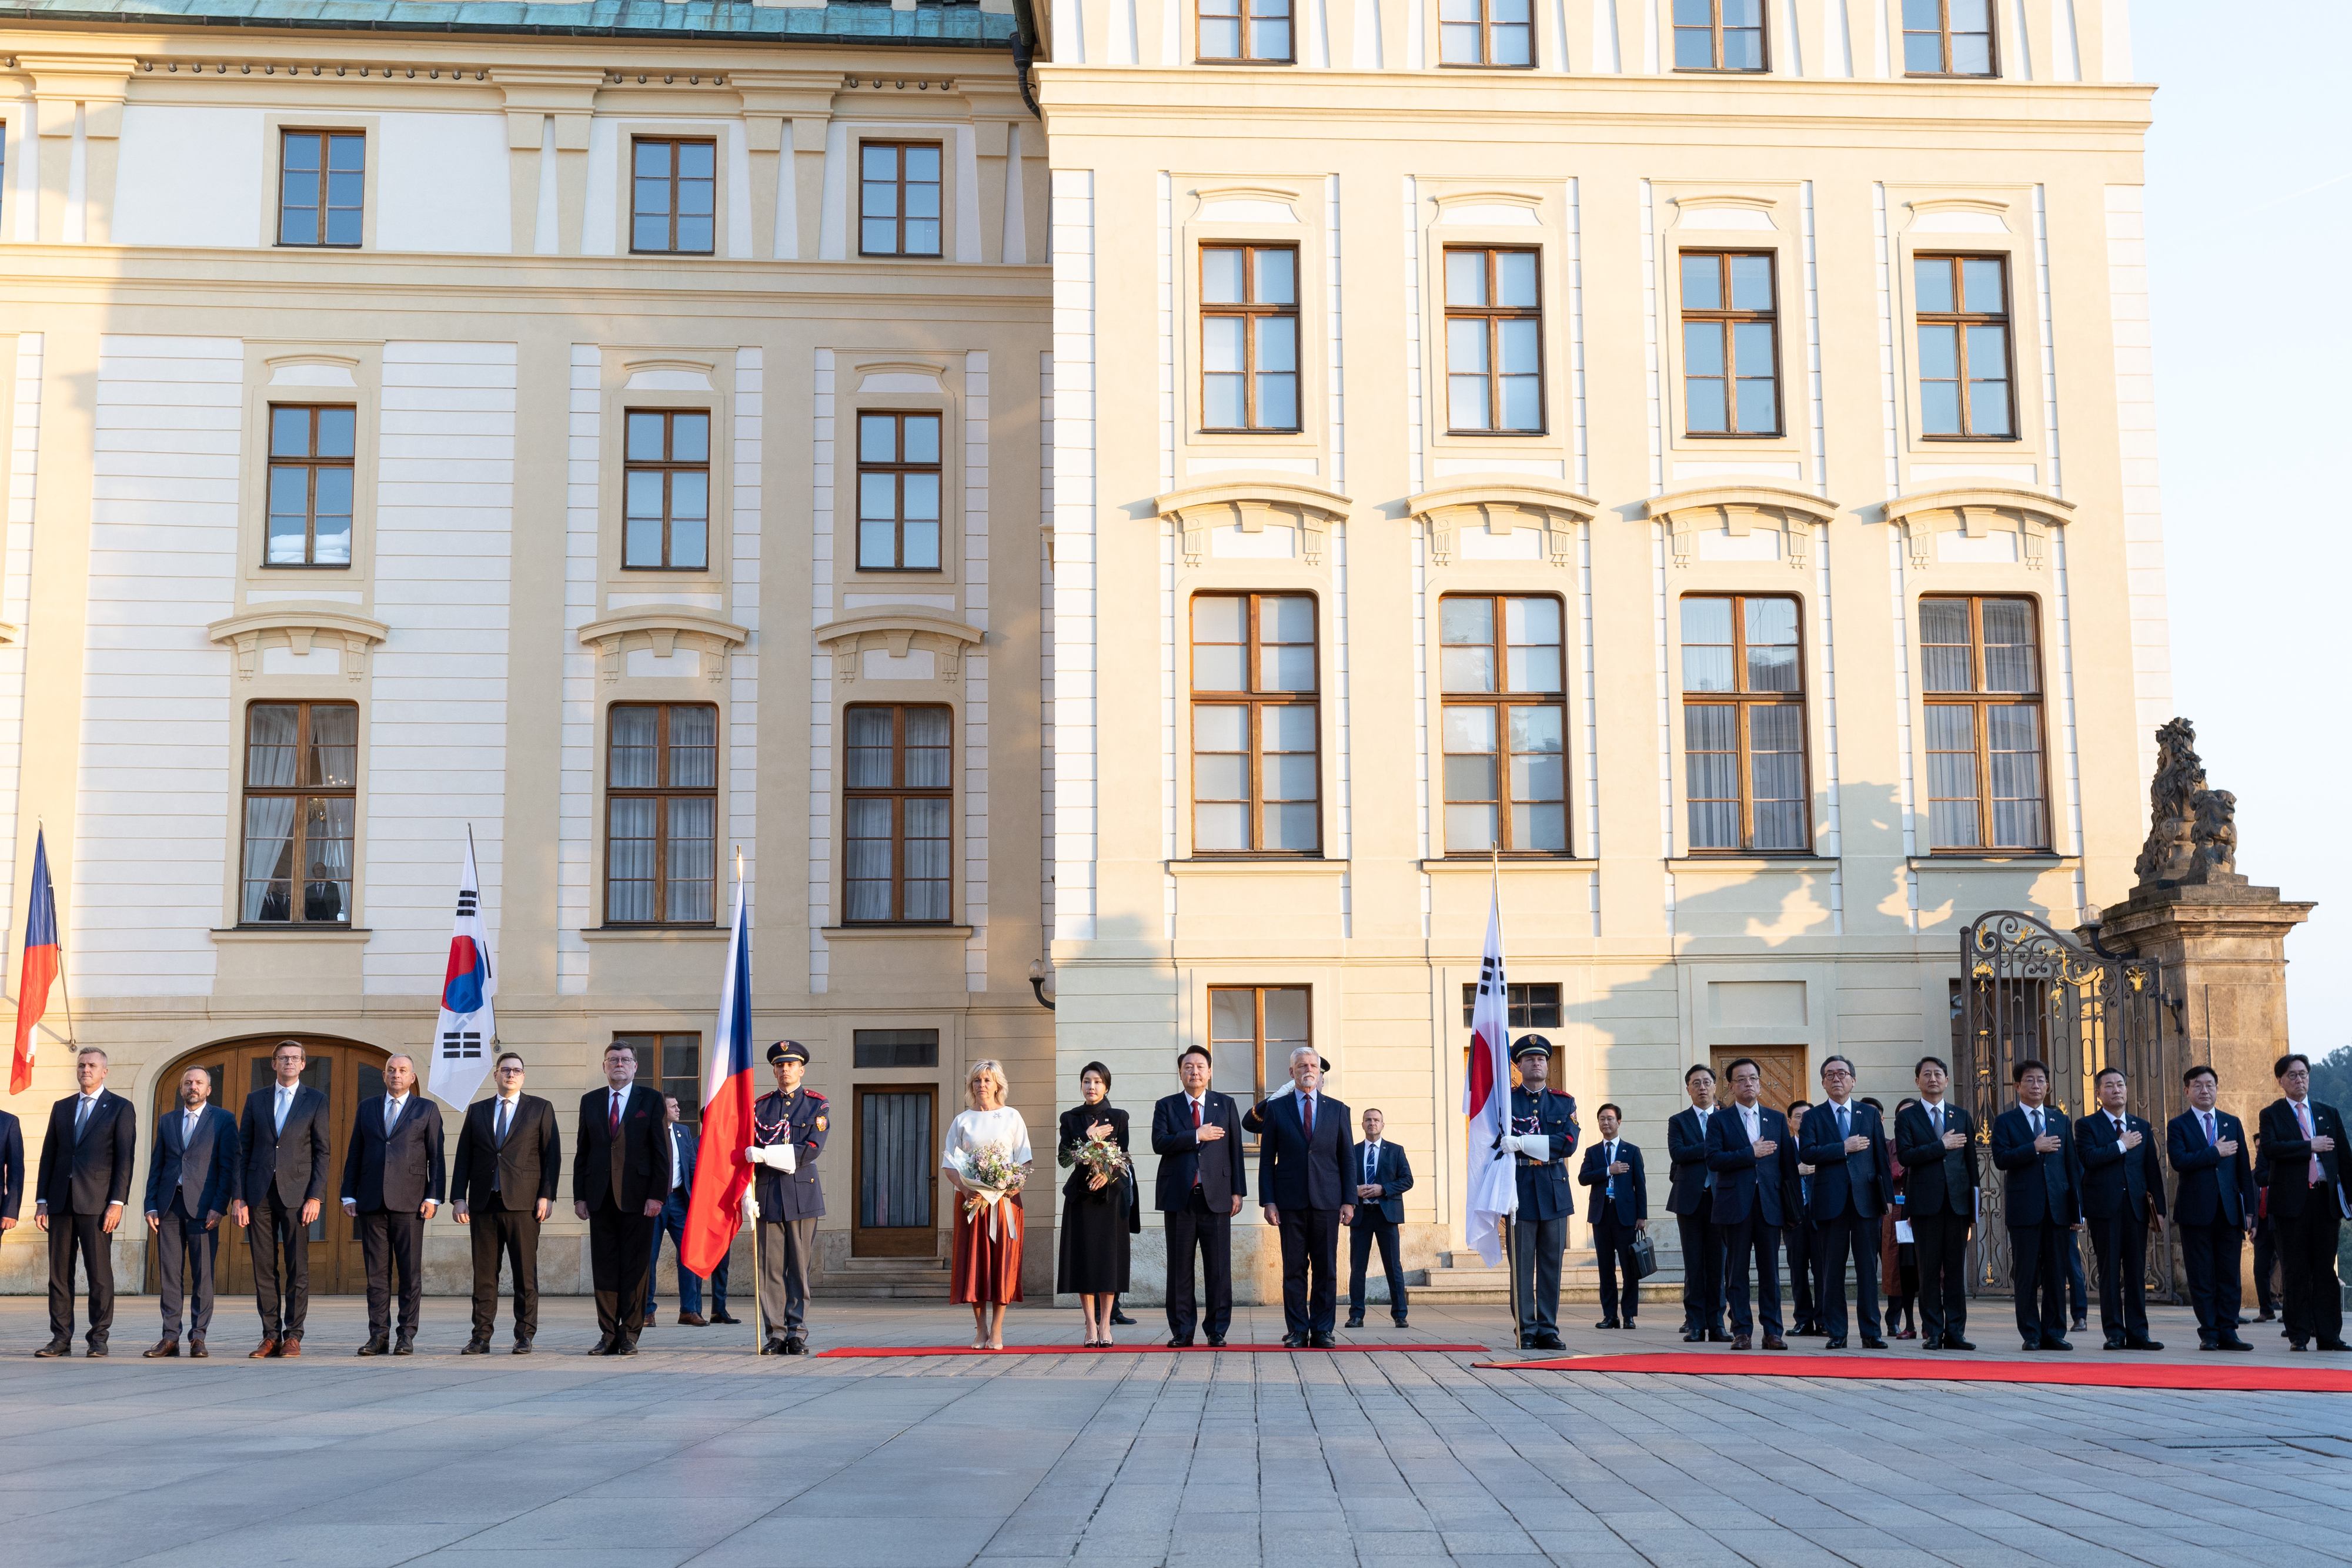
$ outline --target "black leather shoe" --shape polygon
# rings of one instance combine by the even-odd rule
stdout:
[[[2307,1342],[2300,1340],[2291,1341],[2289,1348],[2292,1353],[2306,1353],[2309,1347]]]
[[[2120,1333],[2111,1333],[2106,1335],[2102,1348],[2107,1351],[2115,1351],[2126,1348],[2126,1336]]]
[[[1194,1342],[1192,1335],[1176,1335],[1168,1340],[1168,1347],[1171,1349],[1191,1348]]]
[[[403,1335],[396,1340],[392,1354],[397,1356],[408,1356],[415,1354],[414,1348],[413,1336]]]
[[[2256,1322],[2264,1322],[2274,1321],[2276,1317],[2274,1311],[2268,1307],[2264,1307],[2260,1310]]]
[[[1597,1330],[1618,1330],[1622,1325],[1618,1320],[1612,1318],[1599,1321],[1593,1325]]]
[[[1135,1326],[1138,1322],[1120,1311],[1114,1310],[1108,1321],[1114,1325],[1122,1326]]]
[[[1364,1326],[1364,1317],[1360,1313],[1349,1315],[1345,1321],[1343,1327],[1352,1329],[1359,1329]]]
[[[625,1356],[633,1356],[639,1353],[635,1340],[625,1338],[617,1341],[610,1354]]]
[[[1393,1327],[1402,1330],[1409,1327],[1408,1320],[1404,1317],[1400,1316],[1393,1319]]]
[[[1226,1344],[1226,1338],[1223,1335],[1213,1334],[1206,1337],[1206,1343],[1209,1348],[1217,1349],[1224,1348]]]
[[[1536,1335],[1534,1348],[1545,1351],[1564,1351],[1566,1347],[1556,1333],[1545,1333]]]
[[[55,1340],[34,1353],[35,1357],[43,1359],[65,1357],[70,1354],[70,1342],[67,1340]]]
[[[1706,1336],[1703,1331],[1686,1331],[1682,1336],[1684,1343],[1705,1343]]]
[[[2041,1341],[2039,1348],[2049,1351],[2070,1352],[2074,1348],[2070,1342],[2062,1337],[2054,1336],[2046,1336]]]
[[[488,1354],[489,1348],[489,1340],[486,1337],[477,1337],[469,1340],[461,1351],[461,1354],[469,1355]]]
[[[1286,1333],[1281,1343],[1286,1349],[1298,1349],[1304,1346],[1307,1336],[1293,1333]]]
[[[1329,1350],[1335,1348],[1335,1339],[1329,1331],[1314,1331],[1308,1335],[1307,1343],[1308,1348]]]
[[[586,1354],[591,1355],[601,1356],[615,1354],[616,1337],[608,1333],[602,1336]]]
[[[2233,1334],[2221,1341],[2218,1348],[2226,1352],[2252,1352],[2254,1347]]]
[[[1887,1343],[1884,1338],[1865,1335],[1862,1342],[1864,1348],[1874,1350],[1884,1350],[1887,1348]]]
[[[787,1336],[784,1342],[784,1353],[789,1355],[804,1355],[809,1354],[805,1339],[795,1333]]]
[[[2042,1342],[2038,1339],[2025,1340],[2021,1342],[2021,1350],[2025,1352],[2037,1352],[2042,1348]]]
[[[1943,1348],[1955,1351],[1973,1351],[1977,1348],[1973,1343],[1957,1336],[1947,1335],[1943,1343]]]
[[[106,1342],[99,1341],[89,1343],[84,1353],[86,1358],[105,1358],[110,1354]]]
[[[2211,1338],[2201,1338],[2198,1347],[2200,1352],[2216,1352],[2222,1348],[2221,1344],[2217,1341]]]
[[[1705,1343],[1730,1343],[1732,1336],[1724,1331],[1710,1328],[1705,1334]]]
[[[2161,1351],[2165,1346],[2161,1343],[2143,1336],[2136,1338],[2126,1337],[2125,1348],[2128,1350],[2151,1352]]]
[[[357,1351],[357,1354],[362,1356],[381,1356],[390,1352],[390,1339],[388,1335],[373,1335]]]
[[[1847,1339],[1843,1336],[1830,1336],[1825,1341],[1823,1349],[1833,1350],[1842,1350],[1847,1348]]]
[[[760,1352],[761,1355],[782,1355],[786,1354],[783,1341],[779,1338],[771,1338],[764,1343]]]
[[[2352,1345],[2340,1338],[2317,1342],[2317,1349],[2326,1352],[2344,1352],[2352,1351]]]
[[[722,1311],[711,1313],[709,1320],[711,1324],[738,1324],[742,1321]]]
[[[519,1339],[511,1345],[510,1354],[520,1355],[533,1354],[533,1344],[530,1339]]]

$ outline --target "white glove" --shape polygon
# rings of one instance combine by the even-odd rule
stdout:
[[[774,1145],[770,1147],[770,1163],[787,1175],[795,1174],[797,1165],[796,1145],[789,1144],[782,1145]]]
[[[743,1152],[744,1162],[752,1165],[764,1165],[766,1161],[766,1151],[762,1146],[746,1146]]]
[[[1497,1146],[1503,1153],[1515,1154],[1521,1151],[1521,1140],[1517,1135],[1506,1134],[1500,1139]]]
[[[1517,1141],[1518,1153],[1528,1158],[1540,1162],[1548,1162],[1551,1157],[1551,1138],[1548,1135],[1521,1135]]]
[[[759,1208],[754,1192],[747,1187],[742,1197],[740,1209],[744,1218],[755,1220],[759,1218]]]

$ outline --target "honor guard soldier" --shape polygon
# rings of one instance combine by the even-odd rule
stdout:
[[[757,1166],[756,1206],[761,1251],[758,1298],[767,1335],[761,1354],[806,1354],[804,1322],[818,1218],[824,1214],[824,1194],[815,1164],[826,1139],[829,1108],[824,1095],[800,1086],[810,1055],[803,1044],[788,1040],[772,1043],[766,1053],[778,1087],[757,1101],[753,1115],[753,1145],[743,1153],[747,1163]]]
[[[1515,1155],[1518,1211],[1510,1227],[1519,1346],[1524,1349],[1564,1350],[1556,1330],[1562,1266],[1573,1202],[1568,1162],[1577,1145],[1579,1129],[1574,1097],[1547,1087],[1552,1048],[1544,1036],[1529,1035],[1519,1038],[1511,1054],[1520,1082],[1512,1092],[1510,1128],[1501,1145]]]

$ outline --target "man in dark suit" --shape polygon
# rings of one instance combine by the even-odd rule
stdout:
[[[1409,1299],[1401,1260],[1400,1232],[1402,1217],[1402,1194],[1414,1184],[1410,1165],[1402,1147],[1383,1139],[1384,1113],[1374,1107],[1360,1113],[1364,1139],[1354,1145],[1349,1155],[1356,1205],[1350,1233],[1349,1314],[1345,1326],[1358,1329],[1363,1323],[1368,1263],[1372,1245],[1378,1245],[1391,1299],[1391,1316],[1396,1328],[1408,1327]]]
[[[1857,1310],[1864,1348],[1884,1349],[1879,1310],[1879,1241],[1881,1218],[1893,1195],[1891,1152],[1877,1109],[1852,1097],[1856,1077],[1849,1059],[1832,1054],[1819,1070],[1827,1100],[1809,1109],[1798,1134],[1798,1160],[1813,1167],[1810,1214],[1822,1251],[1818,1280],[1819,1301],[1828,1335],[1824,1349],[1843,1349],[1847,1345],[1846,1265],[1850,1255],[1853,1262]]]
[[[136,1113],[130,1101],[104,1088],[109,1065],[105,1051],[89,1046],[77,1052],[75,1067],[79,1092],[53,1105],[36,1183],[36,1223],[49,1238],[51,1342],[35,1354],[47,1358],[69,1354],[74,1322],[74,1268],[78,1254],[88,1281],[88,1357],[107,1355],[115,1293],[110,1239],[118,1228],[131,1187],[136,1145]]]
[[[708,1319],[702,1313],[704,1278],[687,1270],[683,1263],[683,1243],[698,1157],[699,1144],[697,1131],[684,1124],[681,1103],[674,1096],[666,1096],[667,1134],[672,1145],[674,1180],[656,1225],[648,1267],[646,1321],[648,1327],[653,1323],[658,1303],[654,1292],[663,1239],[667,1235],[679,1259],[677,1280],[679,1310],[677,1322],[683,1326],[708,1326],[712,1322],[734,1322],[724,1311],[729,1277],[729,1259],[723,1253],[709,1282],[714,1289],[714,1312]]]
[[[1633,1330],[1639,1307],[1640,1286],[1633,1249],[1634,1238],[1647,1228],[1646,1185],[1641,1149],[1620,1137],[1622,1112],[1615,1103],[1605,1103],[1595,1113],[1599,1141],[1587,1149],[1578,1180],[1594,1190],[1591,1201],[1602,1313],[1595,1328]]]
[[[1152,1124],[1152,1148],[1160,1158],[1155,1181],[1155,1207],[1162,1213],[1167,1255],[1167,1311],[1173,1349],[1192,1345],[1200,1313],[1194,1283],[1194,1249],[1198,1247],[1207,1297],[1205,1330],[1209,1345],[1223,1346],[1232,1314],[1230,1224],[1248,1193],[1238,1109],[1231,1098],[1210,1089],[1213,1059],[1197,1044],[1181,1052],[1178,1062],[1181,1091],[1156,1102]]]
[[[2258,1308],[2255,1322],[2267,1322],[2278,1319],[2281,1303],[2279,1300],[2280,1282],[2276,1242],[2276,1228],[2267,1212],[2267,1167],[2255,1161],[2254,1167],[2257,1193],[2252,1265]]]
[[[1923,1349],[1974,1350],[1965,1335],[1967,1291],[1966,1244],[1977,1218],[1979,1181],[1973,1116],[1948,1099],[1949,1071],[1941,1058],[1929,1054],[1914,1065],[1920,1102],[1899,1110],[1895,1124],[1895,1156],[1906,1169],[1905,1217],[1914,1228]]]
[[[1994,1120],[1990,1139],[1994,1166],[2005,1173],[2002,1216],[2010,1232],[2015,1313],[2024,1350],[2072,1350],[2065,1337],[2065,1272],[2062,1248],[2074,1244],[2072,1231],[2080,1211],[2081,1176],[2076,1147],[2065,1115],[2046,1104],[2050,1077],[2045,1064],[2027,1058],[2011,1068],[2018,1102]]]
[[[1784,1227],[1782,1239],[1792,1289],[1791,1337],[1825,1335],[1820,1318],[1819,1264],[1820,1248],[1811,1215],[1811,1187],[1816,1168],[1803,1161],[1801,1155],[1791,1165],[1784,1183],[1783,1207],[1790,1222]],[[1812,1103],[1808,1100],[1791,1100],[1784,1116],[1794,1141]]]
[[[192,1285],[194,1300],[187,1315],[190,1356],[204,1359],[215,1302],[215,1270],[221,1223],[237,1195],[239,1152],[236,1121],[227,1111],[209,1103],[213,1084],[208,1070],[192,1066],[182,1074],[180,1112],[163,1115],[157,1126],[144,1206],[145,1218],[156,1242],[163,1334],[156,1346],[142,1354],[147,1358],[178,1356],[184,1296]]]
[[[415,1092],[416,1076],[412,1059],[395,1053],[383,1066],[385,1094],[363,1100],[356,1109],[339,1194],[343,1212],[355,1220],[365,1269],[370,1334],[359,1355],[411,1354],[421,1305],[423,1228],[445,1197],[444,1138],[440,1109]],[[396,1343],[390,1336],[394,1270],[398,1274],[399,1322]]]
[[[2244,1239],[2254,1228],[2257,1198],[2247,1141],[2239,1119],[2217,1109],[2218,1077],[2213,1067],[2200,1064],[2187,1070],[2182,1080],[2190,1108],[2168,1124],[2168,1158],[2179,1178],[2173,1207],[2202,1351],[2252,1351],[2236,1332],[2242,1301],[2239,1266]]]
[[[2105,1349],[2161,1350],[2162,1344],[2148,1338],[2144,1281],[2149,1229],[2160,1230],[2167,1206],[2153,1125],[2127,1111],[2128,1084],[2121,1069],[2103,1069],[2094,1081],[2100,1109],[2078,1121],[2074,1129],[2083,1178],[2082,1206],[2096,1253],[2099,1297]]]
[[[1291,1091],[1270,1097],[1256,1108],[1261,1123],[1259,1176],[1264,1218],[1279,1232],[1284,1273],[1285,1343],[1289,1348],[1332,1348],[1337,1290],[1337,1240],[1339,1228],[1351,1223],[1356,1209],[1348,1161],[1349,1108],[1322,1092],[1320,1059],[1312,1047],[1300,1046],[1290,1054]]]
[[[1723,1327],[1722,1260],[1713,1236],[1714,1173],[1707,1163],[1707,1127],[1713,1114],[1716,1082],[1712,1070],[1703,1063],[1687,1068],[1684,1082],[1691,1106],[1671,1116],[1666,1126],[1671,1180],[1666,1207],[1676,1218],[1684,1270],[1684,1340],[1687,1343],[1729,1343]]]
[[[274,1083],[251,1092],[245,1103],[240,1128],[241,1172],[235,1218],[247,1230],[263,1335],[251,1358],[299,1357],[305,1329],[309,1294],[309,1227],[318,1219],[329,1178],[330,1138],[326,1094],[300,1082],[308,1061],[302,1043],[291,1039],[279,1041],[271,1057]]]
[[[2269,1171],[2269,1206],[2276,1226],[2284,1281],[2284,1324],[2291,1349],[2299,1352],[2315,1343],[2321,1351],[2352,1351],[2342,1336],[2341,1289],[2336,1268],[2341,1223],[2352,1211],[2347,1201],[2341,1149],[2346,1134],[2339,1110],[2311,1099],[2308,1058],[2295,1052],[2279,1059],[2273,1071],[2283,1096],[2260,1113],[2258,1141],[2260,1155]]]
[[[628,1046],[614,1043],[602,1057],[606,1086],[583,1095],[572,1177],[575,1215],[590,1224],[592,1271],[601,1337],[589,1354],[634,1355],[642,1327],[651,1225],[658,1218],[672,1173],[662,1097],[655,1091],[633,1085],[637,1058]]]
[[[514,1354],[530,1354],[538,1322],[539,1293],[537,1251],[541,1226],[551,1211],[561,1176],[561,1146],[554,1109],[548,1100],[523,1093],[527,1065],[519,1054],[508,1051],[494,1064],[496,1094],[469,1106],[460,1129],[452,1179],[454,1218],[469,1228],[473,1277],[471,1335],[463,1354],[487,1354],[495,1324],[499,1276],[502,1254],[513,1281]]]
[[[22,1129],[18,1117],[0,1110],[0,1234],[14,1228],[19,1220],[26,1170]]]
[[[1765,1351],[1786,1350],[1780,1296],[1780,1236],[1786,1218],[1781,1198],[1796,1151],[1782,1113],[1759,1104],[1760,1064],[1742,1057],[1726,1066],[1734,1101],[1717,1109],[1708,1125],[1708,1164],[1716,1178],[1712,1209],[1712,1242],[1723,1258],[1733,1350],[1749,1350],[1757,1316],[1760,1316]],[[1760,1314],[1751,1314],[1748,1272],[1752,1258],[1759,1281]]]

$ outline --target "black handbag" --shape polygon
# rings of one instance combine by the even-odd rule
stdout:
[[[1633,1274],[1636,1280],[1645,1279],[1656,1272],[1658,1266],[1655,1245],[1646,1232],[1638,1232],[1631,1245]]]

